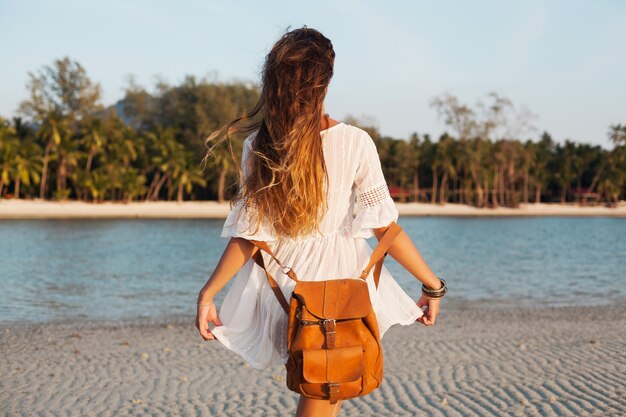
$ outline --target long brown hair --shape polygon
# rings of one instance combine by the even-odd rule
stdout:
[[[253,215],[256,231],[264,218],[273,227],[276,234],[293,238],[319,230],[319,224],[327,209],[326,192],[328,185],[328,179],[323,152],[322,140],[319,128],[323,116],[323,103],[333,72],[335,54],[331,41],[316,30],[306,26],[286,32],[274,45],[266,57],[262,72],[260,97],[253,109],[228,123],[205,139],[205,145],[217,138],[217,142],[209,148],[202,162],[203,166],[215,147],[227,139],[238,172],[240,186],[238,192],[231,200],[231,209],[238,204],[245,204],[247,215]],[[243,175],[232,150],[230,134],[239,132],[248,134],[255,131],[256,135],[249,136],[252,141],[249,157],[244,163],[247,175]],[[258,114],[262,116],[259,121],[241,127],[238,123],[252,119]]]

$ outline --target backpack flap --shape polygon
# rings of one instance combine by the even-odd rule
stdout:
[[[332,349],[313,349],[303,350],[303,376],[304,380],[310,383],[339,383],[355,381],[362,377],[364,369],[364,363],[363,350],[362,346],[354,346],[352,347],[340,347]]]
[[[308,312],[320,319],[353,319],[365,317],[369,314],[372,308],[369,296],[369,290],[366,282],[361,279],[346,278],[321,281],[299,281],[296,285],[293,292],[293,296],[298,298],[305,307]]]

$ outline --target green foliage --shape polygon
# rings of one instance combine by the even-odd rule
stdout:
[[[205,171],[199,166],[206,149],[205,139],[213,131],[252,108],[259,98],[258,85],[243,82],[221,83],[188,76],[180,85],[172,86],[160,81],[152,94],[131,80],[121,101],[106,109],[100,102],[100,86],[91,81],[81,65],[65,58],[29,77],[29,98],[20,104],[20,113],[27,118],[0,119],[0,198],[9,193],[16,197],[31,197],[104,201],[211,199],[224,200],[228,191],[237,187],[235,167],[227,141],[217,148]],[[572,201],[582,189],[597,193],[606,204],[614,204],[624,195],[626,184],[626,125],[611,126],[608,135],[615,148],[610,151],[591,145],[571,142],[557,143],[544,131],[536,141],[519,139],[535,129],[530,122],[534,115],[515,109],[511,101],[489,92],[490,103],[470,106],[447,94],[433,99],[431,103],[449,130],[434,142],[428,134],[413,134],[407,139],[384,136],[372,120],[345,117],[343,122],[363,128],[375,141],[388,183],[405,191],[401,200],[444,203],[457,202],[478,206],[516,206],[521,202]],[[232,141],[235,157],[239,158],[244,137],[234,134]]]

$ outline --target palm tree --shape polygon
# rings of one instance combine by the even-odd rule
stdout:
[[[530,176],[530,171],[532,167],[533,163],[533,159],[535,150],[534,148],[534,144],[531,140],[527,140],[521,150],[522,153],[521,158],[522,164],[521,164],[523,183],[523,193],[522,200],[525,205],[529,202],[530,185],[531,181]]]
[[[425,134],[421,147],[420,158],[420,165],[422,167],[422,178],[427,179],[430,174],[431,180],[431,189],[430,187],[431,194],[430,201],[433,205],[436,201],[437,189],[437,177],[438,165],[435,157],[438,144],[432,141],[429,134]]]
[[[618,125],[611,125],[608,135],[614,146],[619,146],[623,145],[626,146],[626,125],[616,124]]]
[[[22,182],[27,186],[38,183],[40,179],[42,161],[41,160],[41,148],[31,140],[16,147],[17,151],[14,156],[13,167],[13,172],[15,181],[14,190],[15,198],[20,198],[20,187]]]
[[[442,177],[439,192],[439,203],[443,204],[447,202],[447,198],[446,194],[448,190],[448,184],[449,178],[455,178],[456,174],[456,171],[453,158],[453,149],[454,143],[452,138],[446,134],[443,134],[438,143],[436,155],[437,166],[442,168]]]
[[[535,188],[535,194],[534,203],[540,203],[541,201],[542,190],[547,189],[547,186],[550,176],[548,168],[552,163],[552,156],[555,152],[555,144],[553,141],[551,136],[546,132],[544,132],[539,142],[534,147],[532,169],[532,177]]]
[[[557,144],[556,151],[559,164],[559,169],[555,174],[561,190],[561,203],[565,203],[567,192],[570,187],[572,182],[576,175],[575,173],[576,169],[576,159],[575,144],[569,140],[566,140],[564,145]]]
[[[92,166],[94,157],[103,149],[105,142],[102,132],[102,119],[94,117],[90,119],[82,133],[81,144],[87,151],[87,158],[85,166],[85,174],[89,176]]]
[[[95,202],[100,202],[104,200],[106,196],[107,191],[111,185],[110,178],[110,174],[105,164],[93,170],[88,178],[86,179],[85,184],[89,191],[92,197]]]
[[[121,186],[123,193],[123,200],[127,202],[133,201],[137,197],[145,194],[146,190],[146,178],[137,168],[129,167],[123,171],[121,182]]]
[[[476,190],[476,206],[480,208],[485,206],[485,191],[488,191],[488,185],[484,184],[488,181],[489,176],[483,167],[487,158],[488,143],[485,142],[482,137],[477,136],[467,142],[465,154],[466,162],[466,170],[471,176],[471,180],[473,183]],[[469,197],[466,201],[470,202]]]
[[[69,197],[71,190],[67,188],[68,178],[72,182],[75,188],[79,188],[77,172],[79,165],[79,161],[86,156],[85,152],[81,150],[79,139],[72,136],[62,136],[62,140],[55,148],[57,161],[56,184],[55,199],[63,200]]]
[[[146,200],[157,200],[161,189],[167,182],[168,186],[168,196],[171,196],[171,187],[173,175],[179,175],[180,167],[184,165],[186,158],[183,145],[176,141],[173,130],[169,128],[160,128],[155,132],[149,132],[147,136],[154,147],[157,154],[152,156],[150,163],[154,171],[153,181],[149,188],[146,196]]]
[[[505,143],[504,139],[499,139],[494,144],[492,156],[490,163],[493,171],[492,205],[495,207],[505,204],[504,199],[504,178],[506,161],[507,157],[506,156]]]
[[[484,207],[489,206],[489,202],[493,180],[491,162],[493,159],[494,142],[479,137],[476,139],[478,148],[474,157],[473,165],[476,165],[476,181],[480,183],[476,185],[477,189],[477,195],[479,187],[482,198],[482,204],[478,207]]]
[[[420,139],[417,133],[413,133],[409,139],[408,154],[407,156],[410,162],[410,169],[413,175],[413,187],[415,199],[415,203],[420,201],[420,188],[419,183],[420,179],[419,172],[420,168],[421,152],[421,146]]]
[[[612,206],[618,202],[621,191],[626,183],[626,171],[624,165],[625,160],[623,151],[617,147],[608,154],[606,156],[605,172],[602,178],[598,183],[598,190],[605,198],[608,204]]]
[[[43,199],[47,192],[47,187],[49,163],[51,159],[51,153],[60,145],[62,136],[66,134],[67,130],[67,126],[66,121],[57,113],[53,111],[47,112],[43,121],[36,133],[37,136],[43,139],[45,146],[44,151],[42,172],[39,197]]]
[[[207,182],[205,178],[202,169],[188,156],[186,159],[187,163],[182,168],[179,172],[176,181],[178,189],[177,196],[177,202],[183,202],[183,190],[189,195],[192,191],[194,185],[196,184],[205,188]]]
[[[517,207],[519,203],[519,200],[516,186],[521,175],[523,163],[523,146],[518,140],[508,139],[506,142],[506,146],[508,153],[506,175],[507,173],[508,189],[508,199],[507,203],[509,207]]]
[[[16,131],[5,118],[0,117],[0,197],[1,197],[5,184],[8,189],[14,170],[14,160],[19,148],[19,142],[16,136]]]

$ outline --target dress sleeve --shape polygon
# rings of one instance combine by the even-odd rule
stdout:
[[[253,205],[240,200],[233,205],[226,219],[220,236],[225,238],[238,237],[255,240],[266,241],[273,241],[277,239],[273,228],[267,219],[263,219],[259,225],[257,231],[256,218],[257,212]],[[246,159],[250,156],[251,142],[251,135],[243,141],[242,158],[241,166],[243,179],[248,175]]]
[[[364,132],[360,156],[353,186],[356,194],[355,209],[356,214],[352,221],[352,237],[363,238],[374,237],[373,229],[387,226],[393,221],[397,221],[399,213],[391,196],[383,173],[379,155],[374,142],[368,133]]]

